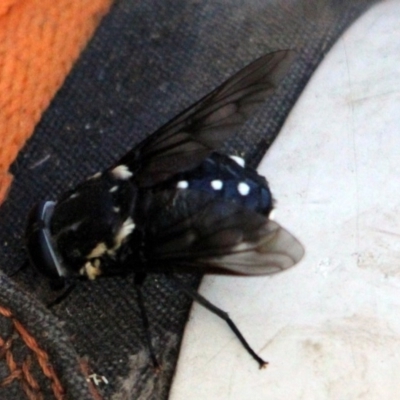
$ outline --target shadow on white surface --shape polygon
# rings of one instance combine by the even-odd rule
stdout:
[[[298,266],[282,274],[263,278],[205,277],[200,292],[220,308],[228,311],[255,350],[270,363],[266,370],[259,371],[256,364],[221,320],[195,304],[186,330],[170,400],[193,399],[319,399],[396,399],[400,390],[400,70],[400,1],[385,1],[374,7],[362,17],[341,37],[316,72],[289,117],[278,138],[258,168],[267,178],[277,201],[276,220],[296,235],[306,247],[306,257]]]

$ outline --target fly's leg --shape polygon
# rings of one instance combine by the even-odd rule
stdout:
[[[260,369],[264,368],[269,364],[258,356],[248,343],[235,324],[230,318],[228,314],[224,311],[220,309],[210,302],[205,298],[199,294],[196,290],[180,281],[176,278],[171,275],[168,275],[175,284],[176,284],[177,288],[183,292],[204,307],[225,321],[246,350],[259,365]]]
[[[143,326],[145,331],[145,335],[151,361],[156,372],[158,372],[161,368],[161,367],[156,357],[154,348],[152,343],[150,331],[149,326],[149,322],[146,310],[144,303],[142,291],[141,286],[147,274],[141,273],[136,273],[135,276],[134,281],[137,292],[138,303],[141,315]]]

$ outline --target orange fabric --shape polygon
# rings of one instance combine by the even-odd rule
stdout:
[[[112,0],[0,0],[0,205],[4,199],[12,179],[8,171],[9,167],[26,141],[33,132],[35,126],[52,98],[63,82],[70,69],[92,35],[103,15],[109,10]]]

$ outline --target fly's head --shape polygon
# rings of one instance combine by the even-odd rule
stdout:
[[[132,174],[125,165],[120,165],[109,171],[96,174],[73,190],[66,193],[57,202],[47,201],[39,203],[31,210],[26,230],[26,242],[30,261],[37,271],[56,283],[67,279],[80,277],[94,279],[98,276],[103,274],[105,268],[109,270],[111,265],[116,264],[124,243],[136,228],[132,217],[136,196],[136,188],[131,179]]]

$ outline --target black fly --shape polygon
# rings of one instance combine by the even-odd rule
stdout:
[[[196,272],[253,275],[273,274],[291,267],[302,258],[304,251],[300,243],[287,231],[268,217],[274,205],[267,181],[246,165],[241,158],[223,154],[217,151],[237,130],[274,89],[289,67],[293,58],[293,51],[279,51],[261,57],[240,71],[208,95],[173,119],[131,150],[120,160],[105,171],[94,175],[61,197],[57,202],[47,201],[38,204],[31,211],[26,232],[27,247],[31,264],[55,285],[69,283],[79,278],[94,279],[101,276],[134,273],[137,283],[148,273]],[[176,285],[195,300],[225,320],[248,351],[261,367],[266,364],[251,348],[227,314],[210,303],[199,294],[175,280]],[[153,363],[157,364],[147,327],[147,319],[139,290],[139,300]]]

